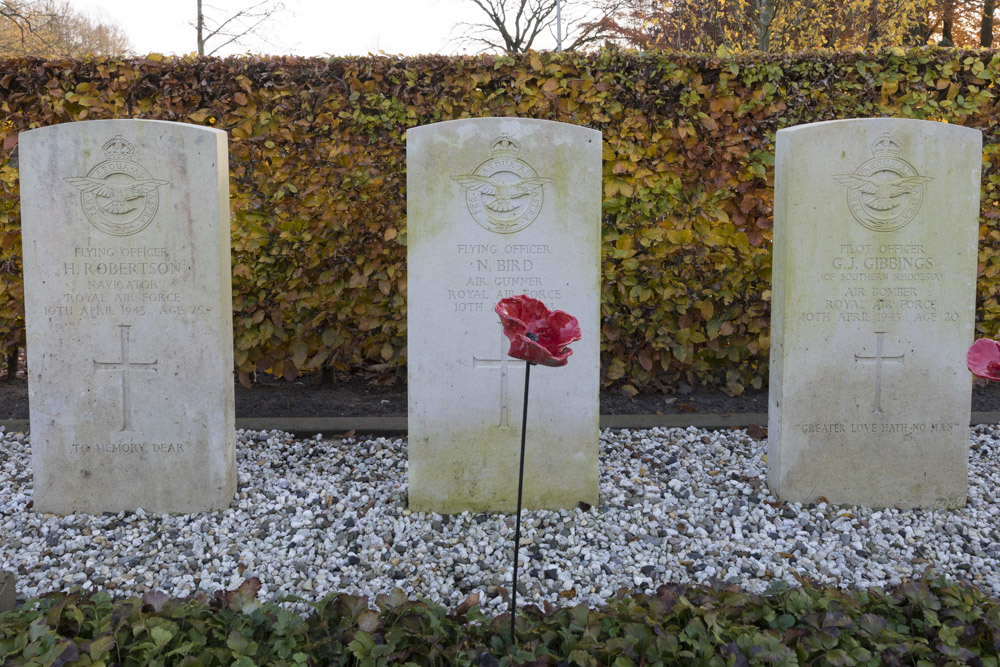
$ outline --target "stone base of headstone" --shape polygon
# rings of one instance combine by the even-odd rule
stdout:
[[[14,573],[0,570],[0,614],[14,609],[16,600],[15,593],[15,587],[16,579]]]

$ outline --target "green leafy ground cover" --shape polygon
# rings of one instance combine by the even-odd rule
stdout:
[[[654,596],[622,591],[603,608],[573,607],[520,610],[516,648],[507,642],[508,618],[485,618],[472,597],[455,610],[408,599],[400,590],[378,597],[373,608],[366,599],[342,594],[305,604],[312,610],[303,616],[277,603],[257,601],[258,582],[252,578],[235,591],[180,600],[154,593],[131,599],[113,600],[106,594],[51,594],[0,616],[0,659],[3,665],[242,665],[576,665],[580,666],[675,665],[997,665],[1000,648],[1000,608],[995,601],[973,587],[929,577],[893,588],[850,591],[819,587],[803,579],[801,588],[780,584],[761,596],[741,592],[737,587],[661,586]]]

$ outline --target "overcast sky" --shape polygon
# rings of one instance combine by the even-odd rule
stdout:
[[[285,0],[286,10],[269,22],[264,32],[270,44],[260,40],[248,40],[245,46],[225,49],[217,56],[245,52],[312,56],[333,55],[360,55],[381,51],[391,54],[414,55],[430,53],[451,54],[466,51],[454,42],[453,26],[460,21],[480,22],[482,15],[470,0]],[[71,7],[93,16],[97,11],[118,23],[127,32],[137,53],[187,54],[196,51],[195,29],[196,0],[70,0]],[[205,0],[205,16],[227,16],[260,0]]]

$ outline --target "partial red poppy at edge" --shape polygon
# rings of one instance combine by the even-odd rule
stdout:
[[[504,333],[511,343],[508,356],[535,364],[555,367],[565,365],[573,351],[567,345],[582,338],[577,318],[559,310],[549,311],[542,302],[525,295],[503,298],[495,307],[495,312],[499,315]]]
[[[967,364],[969,369],[975,376],[995,381],[1000,381],[1000,343],[990,339],[979,339],[974,342],[967,354]]]

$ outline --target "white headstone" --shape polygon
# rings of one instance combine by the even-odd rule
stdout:
[[[236,488],[231,285],[227,148],[225,132],[180,123],[140,120],[110,120],[69,123],[37,129],[20,135],[19,154],[34,501],[36,511],[62,513],[143,510],[162,512],[201,511],[228,507]]]
[[[792,501],[902,507],[957,507],[966,502],[971,379],[966,367],[966,351],[973,340],[981,158],[980,131],[941,123],[893,119],[824,121],[782,130],[777,133],[768,457],[768,483],[778,497]]]
[[[413,509],[441,512],[514,510],[516,504],[525,363],[511,358],[494,306],[503,297],[526,294],[578,318],[583,338],[572,345],[574,353],[564,367],[532,367],[527,425],[524,506],[531,508],[575,507],[580,501],[596,505],[598,497],[599,333],[599,266],[602,148],[599,131],[557,122],[509,118],[489,118],[443,122],[407,131],[408,213],[408,288],[409,502]]]

